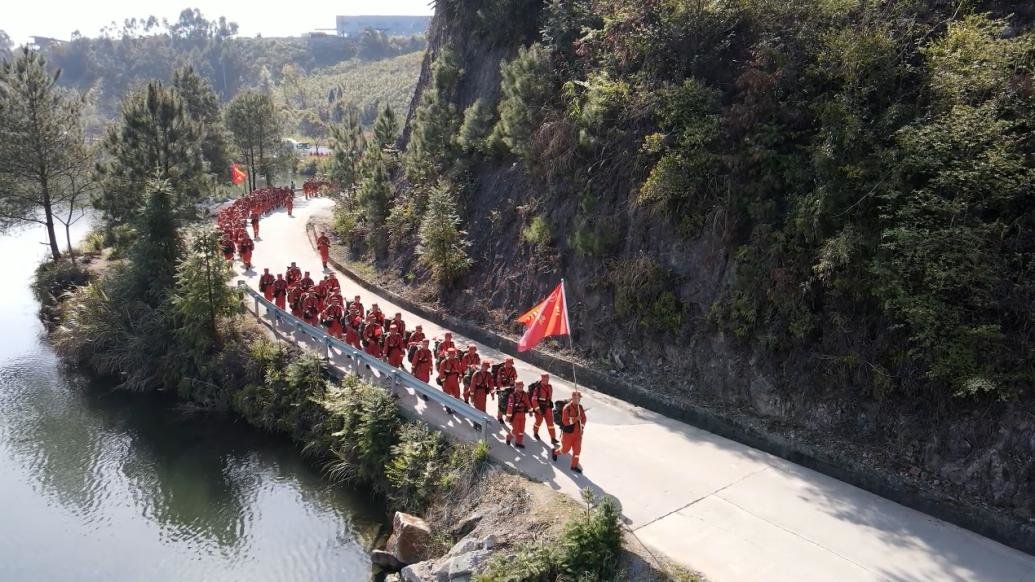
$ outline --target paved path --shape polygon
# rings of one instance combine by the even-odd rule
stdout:
[[[490,443],[492,457],[557,490],[576,497],[586,486],[619,499],[626,523],[645,544],[681,564],[700,571],[714,581],[813,581],[930,580],[1035,581],[1035,558],[965,530],[779,458],[588,389],[584,398],[588,419],[582,458],[585,475],[571,474],[564,459],[552,465],[547,449],[528,436],[529,447],[521,453],[503,444],[501,431]],[[298,200],[292,219],[282,211],[263,219],[254,257],[259,274],[264,266],[282,272],[292,259],[316,278],[322,274],[319,258],[306,238],[305,225],[310,215],[326,213],[332,204],[328,199]],[[458,438],[473,440],[477,436],[467,423],[445,415],[442,410],[407,394],[400,401],[404,413],[439,427]],[[344,296],[362,295],[366,306],[376,301],[389,316],[400,310],[408,327],[421,323],[429,337],[440,336],[445,330],[361,289],[356,283],[339,273]],[[539,377],[540,369],[516,360],[519,376],[528,382]],[[554,385],[559,398],[567,398],[572,385],[556,378]],[[505,355],[479,345],[482,356],[500,361]],[[249,285],[257,285],[258,273],[245,273]],[[455,333],[459,347],[472,342]],[[346,368],[345,359],[335,358],[335,364]]]

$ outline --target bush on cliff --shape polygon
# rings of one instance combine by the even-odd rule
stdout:
[[[521,547],[514,553],[499,553],[492,559],[484,572],[475,578],[479,582],[501,582],[580,581],[586,580],[605,581],[623,579],[618,567],[622,549],[622,535],[620,521],[620,512],[614,501],[608,498],[598,499],[587,490],[582,493],[587,505],[586,512],[568,522],[560,538],[550,543],[544,542]]]
[[[32,286],[33,294],[44,308],[55,304],[58,298],[68,291],[86,284],[89,280],[90,276],[89,272],[78,263],[65,259],[61,259],[57,261],[47,261],[42,263],[37,267]]]

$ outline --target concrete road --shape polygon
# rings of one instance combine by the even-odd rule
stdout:
[[[618,498],[627,525],[645,545],[681,564],[700,571],[714,581],[821,581],[924,580],[1035,581],[1035,558],[965,530],[779,458],[590,390],[583,390],[588,419],[582,458],[585,474],[570,473],[564,458],[552,464],[546,448],[532,439],[529,423],[528,448],[521,452],[504,444],[499,430],[489,444],[493,458],[576,499],[585,487]],[[330,211],[330,200],[297,198],[293,218],[280,211],[263,220],[254,258],[257,271],[241,274],[254,287],[264,266],[281,273],[292,259],[316,278],[324,271],[305,234],[308,217]],[[399,402],[404,413],[436,425],[457,438],[472,440],[478,437],[470,425],[406,393]],[[421,323],[429,337],[440,336],[445,330],[367,292],[339,272],[344,296],[362,295],[366,307],[376,301],[389,317],[400,311],[408,327]],[[516,360],[520,377],[528,383],[539,377],[540,369]],[[557,378],[553,381],[557,398],[566,398],[573,386]],[[499,362],[504,355],[479,344],[483,356]],[[456,333],[458,347],[473,343]],[[332,359],[342,369],[350,364],[343,358]]]

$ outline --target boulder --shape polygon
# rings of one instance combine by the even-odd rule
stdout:
[[[401,512],[396,512],[394,516],[392,533],[386,545],[386,551],[403,564],[414,564],[427,558],[426,551],[431,538],[431,530],[427,523],[421,518]]]
[[[390,572],[397,572],[405,565],[392,554],[383,550],[374,550],[371,554],[371,559],[372,563]]]
[[[483,514],[479,512],[476,512],[469,515],[463,519],[453,527],[450,533],[456,538],[464,537],[471,533],[478,525],[483,518]]]
[[[482,544],[480,540],[474,537],[469,536],[461,540],[454,545],[447,554],[448,557],[456,556],[462,554],[468,553],[477,550],[482,549]]]
[[[434,567],[434,561],[429,560],[416,563],[405,567],[401,570],[400,574],[404,582],[429,582],[438,580]]]
[[[445,570],[449,580],[468,579],[480,571],[488,560],[492,553],[487,550],[477,550],[450,558],[440,565],[438,571],[440,574]]]
[[[495,548],[498,544],[497,538],[494,534],[490,534],[490,535],[483,539],[481,543],[482,548],[487,550],[491,550]]]

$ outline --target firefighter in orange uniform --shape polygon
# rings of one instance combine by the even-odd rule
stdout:
[[[286,298],[288,283],[283,277],[283,275],[278,273],[276,279],[273,284],[273,293],[276,306],[281,309],[284,309],[286,305]]]
[[[321,322],[326,329],[328,334],[335,338],[341,338],[342,332],[341,319],[343,315],[343,310],[340,302],[331,302],[326,307],[320,316]]]
[[[421,325],[416,325],[414,331],[410,335],[408,339],[408,344],[412,345],[414,344],[418,344],[424,341],[426,338]]]
[[[491,361],[482,361],[480,370],[474,372],[468,385],[465,392],[465,400],[469,399],[474,407],[482,412],[486,412],[486,401],[493,388],[493,380],[490,368]]]
[[[382,358],[382,354],[381,339],[383,335],[383,330],[371,315],[367,320],[363,333],[365,348],[365,352],[378,358]]]
[[[456,357],[456,348],[449,348],[447,351],[447,357],[439,363],[439,376],[442,380],[442,388],[445,393],[457,399],[461,398],[460,387],[460,380],[463,374],[464,369],[460,361]]]
[[[518,379],[515,384],[514,390],[511,394],[508,401],[506,409],[507,419],[510,426],[506,438],[506,444],[510,445],[513,440],[515,448],[525,448],[523,441],[525,430],[525,424],[526,416],[531,409],[531,403],[528,395],[524,389],[524,383]]]
[[[542,440],[537,432],[545,419],[552,446],[556,447],[559,443],[556,437],[552,408],[554,404],[553,399],[552,386],[550,382],[549,374],[542,374],[540,380],[531,385],[529,393],[535,418],[533,429],[533,435],[536,440]]]
[[[551,456],[555,462],[560,454],[571,454],[572,458],[570,467],[573,472],[582,473],[582,469],[579,463],[579,457],[581,452],[584,430],[587,420],[585,410],[580,404],[581,394],[576,391],[571,394],[571,399],[563,408],[561,414],[561,427],[562,431],[560,447],[553,449]]]
[[[260,278],[258,283],[259,289],[263,294],[265,299],[268,301],[273,301],[273,284],[275,280],[274,276],[270,273],[268,268],[265,268],[263,274]]]
[[[406,352],[405,342],[396,325],[393,324],[389,326],[389,332],[385,340],[384,348],[386,361],[392,366],[397,368],[401,368]]]
[[[258,208],[251,210],[251,224],[254,238],[259,238],[259,228],[260,216]]]
[[[250,270],[252,266],[251,261],[252,256],[255,246],[253,242],[245,233],[237,247],[240,255],[240,258],[246,270]]]
[[[424,339],[414,355],[414,360],[412,363],[412,372],[414,376],[425,383],[429,383],[431,372],[433,368],[433,358],[431,350],[429,348],[429,340]]]
[[[320,253],[322,264],[324,269],[327,269],[327,266],[329,258],[329,254],[330,240],[325,231],[317,238],[317,247]]]
[[[497,395],[500,390],[514,386],[517,380],[517,372],[513,363],[513,358],[507,357],[502,366],[500,366],[496,373],[495,384]],[[504,420],[502,414],[498,413],[497,420],[502,423]],[[505,409],[507,404],[502,402],[498,409]]]
[[[452,348],[455,352],[455,345],[453,341],[451,332],[445,332],[444,338],[438,345],[436,350],[438,358],[443,358],[448,352]]]

